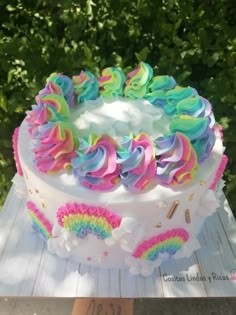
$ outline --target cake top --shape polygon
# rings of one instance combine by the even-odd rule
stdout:
[[[90,71],[83,71],[78,75],[71,78],[65,75],[55,73],[49,76],[45,86],[36,97],[36,103],[29,112],[26,119],[29,125],[29,131],[34,143],[34,153],[35,165],[40,172],[50,174],[58,172],[72,172],[77,179],[79,184],[93,190],[110,190],[121,184],[131,191],[145,191],[159,184],[169,186],[183,184],[193,181],[199,167],[209,156],[215,144],[215,132],[216,126],[211,104],[204,98],[198,95],[197,91],[191,87],[181,87],[177,85],[173,77],[165,75],[153,76],[153,70],[148,64],[141,62],[136,69],[126,75],[121,69],[111,67],[103,70],[98,79]]]

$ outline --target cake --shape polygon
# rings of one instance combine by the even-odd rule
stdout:
[[[99,77],[86,70],[71,78],[61,73],[54,73],[49,76],[45,86],[36,97],[36,102],[20,126],[15,131],[13,137],[14,156],[17,168],[17,188],[24,183],[26,187],[27,211],[32,220],[32,226],[47,243],[48,250],[62,258],[67,258],[77,262],[101,268],[114,268],[127,269],[132,274],[146,276],[152,274],[153,270],[168,259],[177,259],[190,256],[200,245],[197,237],[207,217],[214,213],[219,205],[219,195],[222,189],[221,178],[228,159],[224,154],[222,127],[216,123],[210,102],[204,98],[192,87],[180,87],[172,76],[164,75],[154,75],[152,67],[146,63],[140,62],[136,69],[125,75],[121,69],[112,67],[104,69]]]

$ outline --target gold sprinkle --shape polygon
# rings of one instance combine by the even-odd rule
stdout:
[[[24,177],[27,179],[28,179],[28,176],[25,170],[23,170]]]
[[[191,210],[187,209],[185,211],[185,219],[186,223],[190,223],[191,221],[190,211]]]
[[[206,181],[204,180],[200,180],[200,186],[205,186],[206,185]]]
[[[46,204],[43,200],[41,203],[43,208],[46,208]]]
[[[33,191],[30,189],[28,190],[29,194],[33,194]]]
[[[170,219],[171,219],[179,204],[179,201],[175,200],[172,205],[167,215],[167,218]]]
[[[162,226],[162,222],[160,222],[156,225],[154,226],[157,228],[163,227]]]
[[[188,200],[191,201],[192,201],[194,197],[194,193],[191,193],[189,196]]]

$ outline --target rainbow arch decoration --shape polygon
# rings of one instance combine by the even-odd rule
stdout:
[[[52,225],[48,219],[43,215],[32,201],[28,201],[27,204],[27,208],[29,212],[30,217],[32,218],[33,224],[32,224],[34,229],[37,231],[42,235],[44,239],[49,240],[47,239],[52,238]]]
[[[181,228],[174,228],[167,231],[154,236],[149,239],[142,242],[138,246],[133,253],[132,256],[136,258],[143,259],[150,261],[154,261],[158,258],[160,254],[166,253],[172,256],[179,250],[180,250],[183,245],[189,238],[189,234],[185,229]]]
[[[97,238],[102,240],[112,235],[112,229],[119,227],[121,221],[121,217],[108,209],[98,206],[89,205],[84,203],[66,203],[65,205],[60,207],[57,212],[57,216],[58,224],[63,227],[67,230],[72,231],[78,237],[83,239],[89,234],[94,234]]]

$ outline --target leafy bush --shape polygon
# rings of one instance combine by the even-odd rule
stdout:
[[[236,53],[235,23],[236,9],[233,1],[215,0],[202,1],[184,0],[139,0],[135,1],[125,0],[82,0],[78,1],[66,0],[62,2],[46,1],[14,0],[10,1],[2,0],[0,4],[0,19],[2,23],[0,31],[0,114],[1,133],[0,138],[0,182],[2,194],[0,198],[0,204],[4,200],[15,171],[11,146],[11,139],[14,128],[20,124],[26,111],[34,101],[34,95],[44,85],[46,77],[51,73],[56,71],[68,74],[78,74],[82,68],[91,70],[99,74],[99,69],[112,65],[121,67],[127,71],[134,67],[140,59],[151,64],[159,74],[172,74],[180,85],[193,85],[204,96],[212,102],[217,121],[224,127],[226,153],[232,158],[236,156],[235,138],[233,132],[236,120],[235,110],[236,98],[236,71],[235,67]],[[231,159],[226,170],[227,187],[226,192],[232,207],[236,209],[235,186],[236,163]]]

